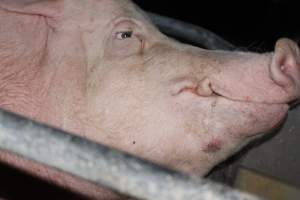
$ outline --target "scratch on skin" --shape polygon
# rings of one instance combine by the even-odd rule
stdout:
[[[222,149],[222,145],[223,145],[221,140],[219,139],[213,139],[209,141],[208,144],[206,144],[203,150],[206,153],[215,153],[221,150]]]

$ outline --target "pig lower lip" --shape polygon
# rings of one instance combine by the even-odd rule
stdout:
[[[259,107],[259,109],[257,109],[262,111],[259,111],[255,114],[262,112],[268,112],[271,120],[272,117],[274,121],[269,123],[269,131],[272,131],[277,128],[282,124],[289,109],[289,105],[287,104],[274,104],[256,103],[248,103],[253,105],[250,106],[253,106],[254,109],[252,110],[256,110],[255,107]]]
[[[275,107],[279,110],[280,110],[281,113],[285,113],[285,115],[288,111],[290,107],[289,104],[281,103],[272,103],[256,102],[249,101],[237,100],[229,99],[229,98],[221,96],[221,97],[234,102],[243,104],[253,107],[263,107],[268,110],[270,107],[270,109],[274,109]]]
[[[276,115],[277,113],[278,117],[278,121],[274,126],[273,128],[275,128],[281,124],[283,122],[284,118],[286,115],[290,107],[288,104],[270,104],[269,105],[274,107],[274,105],[279,108],[277,109],[280,110],[276,112],[278,113],[274,112],[274,115]]]
[[[288,111],[291,106],[287,103],[275,103],[263,102],[259,102],[248,100],[240,100],[228,97],[223,95],[219,93],[214,90],[213,92],[217,98],[218,97],[223,98],[227,100],[239,103],[247,104],[258,105],[263,105],[268,106],[272,105],[272,106],[276,105],[281,106],[284,108],[282,109]],[[300,102],[300,100],[296,102],[298,103],[297,104]],[[297,103],[293,103],[293,105],[295,104]]]
[[[282,117],[271,129],[271,131],[278,128],[285,120],[285,117]]]
[[[230,99],[226,97],[218,95],[217,94],[217,98],[221,98],[219,99],[227,104],[228,102],[231,107],[233,105],[236,109],[245,110],[255,116],[265,116],[264,118],[261,118],[261,120],[265,120],[270,118],[269,129],[272,129],[276,127],[281,124],[288,111],[290,107],[288,104],[282,103],[265,103],[246,101],[236,100]]]

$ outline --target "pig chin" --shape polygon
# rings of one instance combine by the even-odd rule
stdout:
[[[230,130],[232,135],[240,138],[247,137],[256,136],[260,134],[266,133],[278,127],[283,121],[287,113],[289,108],[288,104],[270,103],[260,103],[256,102],[235,100],[222,96],[218,96],[218,98],[222,99],[220,104],[227,108],[227,112],[225,111],[228,119],[231,119],[229,123],[231,126]]]

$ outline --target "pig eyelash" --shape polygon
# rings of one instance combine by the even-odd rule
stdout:
[[[124,40],[130,38],[132,38],[133,34],[133,31],[121,31],[119,32],[118,32],[115,34],[115,38],[120,40]]]

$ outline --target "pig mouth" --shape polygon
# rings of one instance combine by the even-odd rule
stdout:
[[[245,99],[245,100],[232,97],[224,95],[214,91],[213,94],[215,96],[221,98],[227,99],[227,100],[239,103],[255,105],[259,105],[272,106],[276,105],[279,106],[285,106],[289,107],[290,104],[288,103],[282,103],[264,102],[251,100]],[[292,103],[291,104],[292,106]]]
[[[219,101],[219,105],[222,104],[223,108],[221,108],[223,112],[227,110],[231,113],[227,116],[237,117],[241,119],[241,123],[242,125],[249,128],[244,131],[250,133],[238,134],[232,134],[241,137],[252,137],[266,134],[271,132],[276,129],[282,125],[286,117],[288,111],[290,107],[288,103],[259,102],[255,101],[247,100],[241,100],[230,97],[219,93],[214,91],[214,97]]]
[[[253,100],[249,97],[244,99],[233,97],[235,96],[230,95],[225,92],[221,92],[223,91],[218,89],[218,88],[212,86],[210,87],[211,89],[214,97],[215,96],[221,98],[227,99],[227,100],[239,103],[255,105],[276,106],[274,105],[287,107],[288,110],[290,106],[295,106],[295,104],[299,102],[299,100],[288,103],[269,102],[267,101],[257,101]]]
[[[259,114],[268,112],[270,116],[271,115],[275,116],[275,118],[277,118],[275,126],[281,124],[282,120],[286,115],[288,111],[293,104],[294,103],[288,104],[290,103],[282,103],[268,102],[264,102],[256,101],[248,99],[238,99],[228,95],[223,94],[220,92],[216,90],[211,90],[213,91],[213,95],[214,97],[223,99],[223,100],[231,102],[232,105],[235,105],[235,107],[240,107],[241,109],[245,108],[252,111],[255,115],[261,115]]]

